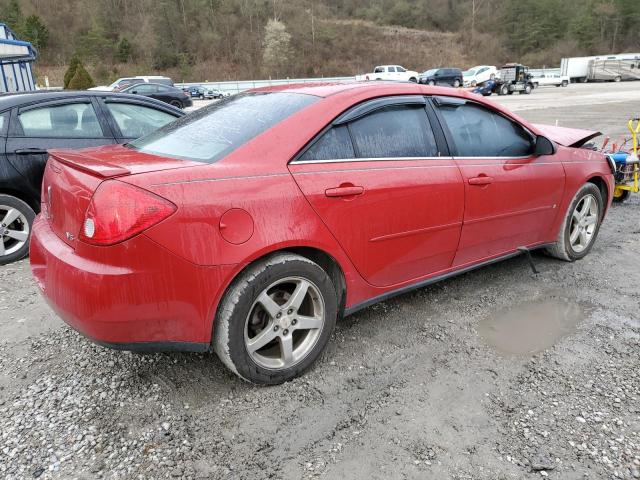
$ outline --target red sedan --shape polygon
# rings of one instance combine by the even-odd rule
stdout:
[[[254,91],[229,98],[191,114],[129,144],[78,151],[51,151],[43,185],[42,212],[35,221],[31,243],[32,271],[48,302],[68,324],[100,344],[122,349],[207,351],[212,347],[228,367],[244,379],[258,383],[279,383],[307,370],[327,345],[337,317],[348,315],[377,301],[531,249],[546,248],[553,256],[572,262],[589,253],[612,197],[613,175],[604,155],[579,147],[595,133],[531,124],[481,97],[451,89],[410,84],[378,82],[295,86]]]

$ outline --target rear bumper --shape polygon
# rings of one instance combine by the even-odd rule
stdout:
[[[197,266],[173,254],[144,235],[140,235],[120,244],[109,247],[96,247],[77,243],[75,250],[60,239],[51,229],[47,220],[40,215],[34,221],[30,249],[30,258],[33,275],[46,300],[61,318],[74,329],[100,344],[118,349],[152,351],[165,350],[206,351],[210,345],[213,320],[218,301],[233,270],[232,266],[209,267]]]

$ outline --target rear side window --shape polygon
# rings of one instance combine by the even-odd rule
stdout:
[[[26,137],[53,137],[76,138],[98,138],[104,136],[92,104],[88,103],[74,103],[65,105],[48,106],[30,109],[19,113],[18,120]]]
[[[348,130],[346,126],[338,126],[332,128],[325,133],[315,142],[310,146],[304,154],[300,157],[299,161],[325,160],[344,159],[353,159],[355,155],[352,142]]]
[[[117,123],[123,138],[137,138],[150,133],[176,119],[175,116],[163,111],[136,104],[116,103],[107,102],[106,106]]]
[[[412,157],[426,157],[437,156],[438,151],[433,133],[431,128],[423,105],[416,106],[402,105],[385,107],[351,123],[349,127],[356,149],[357,156],[361,158],[389,158]]]
[[[531,136],[518,124],[493,111],[472,103],[466,103],[459,105],[441,105],[439,109],[454,140],[458,155],[464,157],[519,157],[532,155],[533,145]]]
[[[317,96],[291,93],[278,92],[274,93],[255,93],[239,94],[198,110],[150,134],[127,144],[132,148],[148,153],[208,163],[212,163],[222,158],[234,150],[298,111],[318,100]]]

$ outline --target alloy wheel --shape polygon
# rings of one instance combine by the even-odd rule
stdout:
[[[29,236],[29,224],[25,215],[15,208],[3,205],[0,205],[0,256],[10,255],[22,248],[28,240]]]
[[[286,277],[275,282],[261,292],[252,306],[246,320],[244,332],[245,348],[254,362],[264,368],[278,370],[289,368],[303,360],[312,350],[320,336],[325,322],[325,303],[318,287],[307,279],[299,277]]]
[[[584,251],[589,246],[593,239],[595,234],[599,217],[599,209],[597,200],[593,195],[589,194],[583,197],[577,204],[572,215],[569,240],[572,249],[577,253]]]

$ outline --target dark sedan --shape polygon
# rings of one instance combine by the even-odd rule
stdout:
[[[419,83],[431,85],[451,86],[456,88],[463,85],[463,75],[461,70],[457,68],[440,68],[428,70],[422,73],[419,78]]]
[[[179,108],[191,107],[193,103],[190,96],[181,89],[156,83],[141,83],[139,84],[130,86],[122,90],[121,93],[125,93],[144,96],[162,101]]]
[[[20,259],[28,253],[28,241],[32,223],[36,213],[40,211],[41,197],[41,185],[47,159],[47,150],[55,148],[74,149],[124,143],[153,131],[183,115],[183,111],[159,101],[139,96],[97,91],[38,92],[0,95],[0,265]]]

